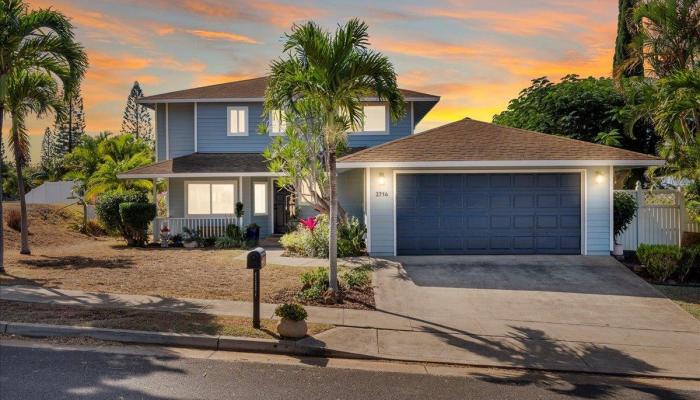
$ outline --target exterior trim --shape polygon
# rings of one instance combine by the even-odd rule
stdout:
[[[215,178],[220,177],[260,177],[283,176],[283,173],[261,172],[235,172],[211,173],[204,172],[200,173],[176,173],[154,174],[120,174],[116,176],[120,179],[135,179],[158,178],[193,178],[198,177],[207,178],[211,177]]]
[[[414,103],[412,100],[410,103],[410,131],[411,135],[415,133],[415,129],[414,110]]]
[[[194,119],[194,152],[196,153],[198,150],[198,130],[197,115],[198,113],[197,102],[195,102],[193,108],[193,112],[194,116],[193,121]]]
[[[150,100],[147,98],[143,98],[135,101],[140,104],[179,103],[206,102],[260,102],[265,101],[263,97],[250,97],[246,98],[196,98],[174,99],[164,99]],[[430,102],[434,101],[436,102],[440,100],[440,97],[406,97],[405,101],[423,101]],[[363,101],[381,101],[378,97],[368,97],[360,99]]]
[[[166,102],[165,117],[165,147],[166,151],[165,158],[166,160],[170,159],[169,148],[169,107],[167,103]]]
[[[158,159],[158,151],[159,147],[158,142],[158,106],[156,103],[155,108],[155,119],[154,123],[155,131],[155,137],[154,146],[156,162],[161,161],[159,160]]]
[[[365,204],[365,215],[366,237],[366,245],[367,253],[371,254],[371,168],[365,168],[365,186],[364,184],[365,194],[364,198]]]
[[[609,195],[610,227],[610,251],[614,250],[614,199],[614,170],[611,165],[609,168],[609,178],[608,176],[609,184]]]
[[[511,174],[518,173],[579,173],[581,177],[582,193],[580,194],[581,198],[581,236],[580,240],[581,246],[581,255],[587,255],[587,240],[586,242],[587,228],[586,218],[587,202],[586,185],[587,173],[586,169],[539,169],[525,170],[520,169],[516,170],[393,170],[393,208],[392,212],[393,216],[393,255],[397,257],[397,218],[396,214],[397,184],[397,175],[402,174],[424,174],[439,173],[443,174],[447,173],[462,174],[497,173]]]
[[[227,126],[226,129],[227,136],[232,137],[236,137],[249,136],[249,124],[250,120],[249,111],[249,107],[245,106],[228,106],[226,109]],[[245,110],[245,123],[244,128],[245,128],[244,132],[237,132],[235,133],[231,132],[231,110]]]
[[[348,132],[348,135],[364,136],[373,135],[390,135],[391,125],[391,121],[388,108],[386,104],[363,104],[363,113],[364,111],[364,107],[370,106],[377,107],[384,107],[384,117],[385,129],[382,131],[368,131],[364,130],[366,115],[363,118],[363,130],[355,132]]]
[[[660,166],[666,163],[662,160],[482,160],[478,161],[430,161],[408,162],[338,162],[336,167],[345,169],[352,168],[429,168],[442,167],[446,168],[455,167],[580,167],[608,165],[611,166],[636,166],[640,167],[649,166]]]

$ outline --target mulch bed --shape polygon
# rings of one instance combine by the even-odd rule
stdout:
[[[341,308],[367,310],[375,310],[374,294],[372,285],[363,288],[349,289],[342,290],[343,299],[343,303],[331,304],[324,303],[320,300],[316,301],[300,301],[296,296],[298,290],[288,290],[280,291],[272,296],[272,302],[277,303],[285,303],[294,302],[310,306],[317,306],[335,308]]]

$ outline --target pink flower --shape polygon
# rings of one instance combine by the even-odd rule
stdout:
[[[305,219],[300,219],[299,222],[303,227],[311,231],[313,231],[315,228],[317,224],[316,218],[314,217],[310,217]]]

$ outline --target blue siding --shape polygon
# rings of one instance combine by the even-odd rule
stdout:
[[[173,158],[194,153],[194,105],[191,103],[173,103],[168,105],[168,136],[169,158]]]
[[[270,140],[268,135],[258,133],[258,126],[263,120],[262,116],[263,108],[262,103],[197,103],[198,117],[197,121],[198,131],[198,152],[260,152],[266,147]],[[248,136],[227,136],[227,110],[228,106],[239,106],[248,107]]]
[[[165,121],[166,109],[166,104],[156,104],[156,146],[157,150],[156,161],[161,161],[166,159],[166,154],[165,131],[166,125]]]

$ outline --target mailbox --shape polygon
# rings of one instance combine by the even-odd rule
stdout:
[[[247,256],[247,269],[260,269],[266,265],[266,252],[263,248],[259,247],[250,251]]]

